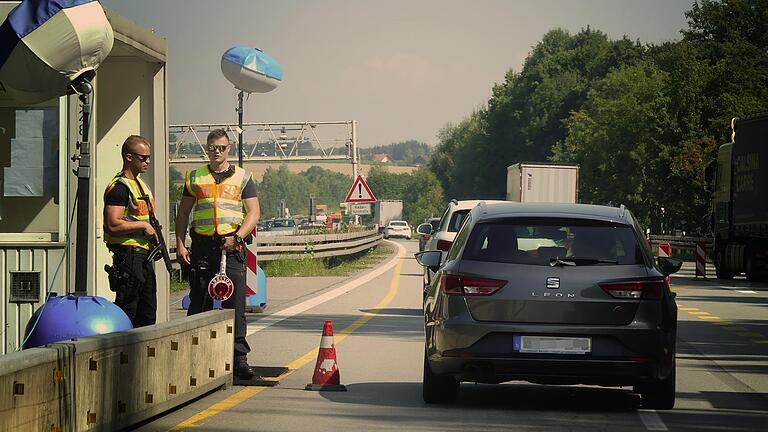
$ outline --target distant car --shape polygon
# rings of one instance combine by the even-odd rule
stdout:
[[[417,232],[419,235],[419,251],[423,251],[425,247],[427,242],[430,240],[432,232],[436,232],[439,226],[440,218],[431,218],[417,228]]]
[[[297,229],[297,225],[293,219],[285,218],[279,218],[273,220],[270,224],[269,231],[274,231],[295,232]]]
[[[645,409],[672,409],[675,401],[677,307],[666,276],[679,270],[682,261],[665,257],[654,259],[640,227],[630,212],[624,208],[574,204],[481,203],[465,216],[465,221],[448,252],[433,250],[416,253],[417,262],[437,272],[424,298],[425,342],[423,398],[427,403],[449,403],[455,399],[462,381],[491,384],[519,380],[542,384],[567,385],[633,386]]]
[[[384,238],[387,239],[391,237],[400,237],[405,238],[410,240],[412,237],[412,232],[411,228],[408,223],[408,222],[400,220],[393,220],[385,227],[384,232]]]
[[[448,251],[467,214],[477,205],[481,202],[488,204],[495,203],[504,203],[508,201],[496,200],[464,200],[458,201],[454,199],[449,202],[445,211],[440,220],[437,228],[432,230],[430,237],[426,242],[423,250],[435,250]],[[429,284],[433,273],[426,267],[424,269],[424,282],[425,286]]]

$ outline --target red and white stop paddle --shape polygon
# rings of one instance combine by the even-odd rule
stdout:
[[[225,301],[231,297],[234,291],[234,285],[230,278],[226,274],[226,250],[222,249],[220,269],[218,273],[213,277],[208,286],[208,293],[214,300]]]

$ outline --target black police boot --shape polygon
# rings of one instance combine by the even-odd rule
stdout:
[[[235,377],[241,380],[248,380],[252,379],[255,375],[254,370],[248,365],[247,360],[247,356],[239,356],[235,358],[235,364],[233,373]]]

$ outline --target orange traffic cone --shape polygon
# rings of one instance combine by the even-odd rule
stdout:
[[[321,391],[346,391],[346,387],[340,383],[340,378],[333,339],[333,333],[332,322],[326,319],[317,359],[313,374],[312,383],[307,384],[304,390]]]

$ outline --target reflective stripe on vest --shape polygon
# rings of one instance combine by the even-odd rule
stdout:
[[[155,205],[153,195],[146,183],[139,179],[135,180],[124,177],[122,171],[115,176],[107,187],[104,196],[106,202],[106,197],[118,183],[122,183],[128,188],[129,194],[129,206],[124,208],[123,219],[134,221],[149,221],[149,210],[145,201],[140,198],[142,195],[138,185],[137,180],[141,182],[142,187],[149,197],[153,208]],[[104,232],[104,240],[106,244],[115,245],[134,246],[149,250],[152,246],[151,239],[144,236],[143,231],[138,231],[118,236],[113,236],[108,233],[105,221]]]
[[[185,184],[187,189],[196,199],[192,216],[191,227],[197,234],[209,236],[230,234],[236,231],[243,222],[245,215],[242,202],[242,191],[250,178],[244,169],[235,166],[235,172],[220,183],[216,183],[207,165],[186,173]]]

